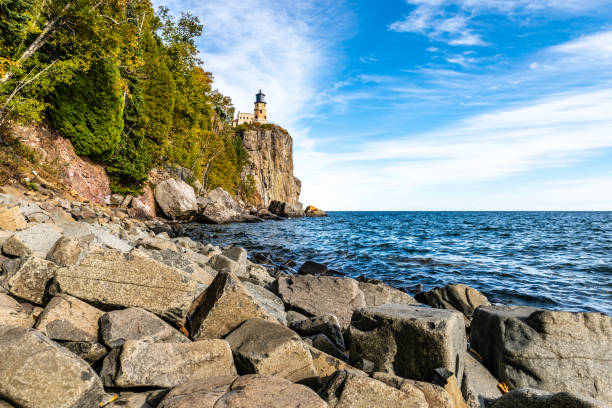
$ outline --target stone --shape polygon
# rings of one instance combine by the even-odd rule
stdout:
[[[217,254],[211,257],[207,265],[218,272],[229,272],[240,278],[248,278],[248,274],[246,269],[246,265],[242,265],[239,263],[223,255]]]
[[[245,218],[242,210],[238,204],[233,199],[229,193],[219,187],[207,193],[205,200],[200,201],[200,217],[203,222],[215,224],[220,224],[241,221]]]
[[[111,309],[133,307],[141,307],[173,323],[182,323],[197,293],[197,282],[182,271],[165,265],[147,257],[132,253],[123,253],[111,249],[89,253],[78,266],[59,268],[50,288],[51,294],[66,293],[106,310]]]
[[[85,251],[82,245],[78,240],[62,236],[55,244],[48,254],[47,259],[59,266],[76,265],[84,255]]]
[[[153,250],[147,252],[154,259],[164,264],[178,269],[188,274],[199,283],[209,286],[217,272],[206,265],[201,266],[187,257],[185,254],[166,249],[166,250],[159,251]]]
[[[415,296],[419,302],[426,304],[435,308],[444,309],[456,310],[464,314],[465,318],[466,326],[469,326],[475,309],[482,305],[489,305],[487,297],[475,289],[463,284],[456,284],[443,287],[437,287],[427,292],[421,292]]]
[[[314,392],[305,386],[298,384],[294,384],[282,378],[260,375],[247,375],[238,377],[227,376],[223,377],[213,377],[198,381],[192,381],[176,387],[169,392],[157,408],[228,408],[249,407],[282,408],[327,408],[327,404]]]
[[[431,382],[435,377],[435,370],[441,367],[453,372],[461,384],[463,377],[465,355],[467,344],[463,316],[455,311],[427,308],[409,305],[383,305],[374,307],[367,307],[356,311],[348,331],[348,344],[351,362],[355,363],[360,359],[365,359],[374,363],[374,370],[393,374],[420,381]]]
[[[115,348],[120,346],[127,340],[138,340],[158,343],[169,343],[190,342],[186,337],[167,323],[152,313],[141,308],[128,308],[120,310],[112,311],[103,314],[99,321],[100,331],[100,335],[104,344],[111,348]]]
[[[315,316],[332,314],[336,316],[342,328],[346,328],[349,324],[354,310],[365,306],[364,296],[355,280],[349,278],[324,276],[298,275],[300,276],[282,277],[278,278],[278,293],[285,304],[298,311],[310,316]]]
[[[502,394],[497,386],[499,382],[494,378],[486,368],[469,353],[466,354],[464,375],[461,389],[469,408],[486,408],[486,401],[499,398]]]
[[[234,274],[224,272],[220,272],[197,302],[195,312],[192,318],[192,339],[196,340],[208,338],[223,338],[248,319],[258,317],[263,319],[272,320],[273,318],[267,315],[264,309],[254,298]]]
[[[308,345],[311,355],[313,361],[313,365],[319,377],[324,384],[329,378],[329,377],[339,370],[343,370],[351,372],[358,375],[367,376],[367,374],[347,364],[346,362],[328,354],[320,350]]]
[[[0,326],[0,379],[0,398],[8,400],[22,408],[34,408],[47,407],[62,408],[95,407],[101,402],[104,395],[104,391],[101,381],[93,369],[83,360],[35,330],[8,326]]]
[[[303,340],[306,344],[337,358],[344,361],[348,361],[348,357],[343,350],[339,349],[325,334],[319,333],[309,337],[305,337]]]
[[[466,404],[461,391],[460,387],[454,374],[448,370],[444,368],[439,368],[435,370],[437,375],[434,383],[438,385],[443,387],[446,392],[450,395],[453,403],[453,408],[467,408],[467,404]]]
[[[471,326],[471,347],[481,355],[485,365],[495,377],[509,385],[511,389],[520,388],[534,388],[551,392],[569,392],[612,403],[612,320],[610,316],[598,313],[578,313],[540,310],[526,307],[482,306],[475,311]]]
[[[10,293],[15,296],[38,305],[44,305],[46,298],[46,289],[49,282],[53,279],[57,267],[51,262],[32,256],[22,259],[17,270],[7,275],[6,280],[7,287]]]
[[[494,402],[491,408],[610,408],[610,405],[604,403],[587,397],[578,396],[568,392],[564,392],[553,394],[534,389],[525,388],[514,390],[504,395]]]
[[[154,192],[155,199],[159,206],[167,217],[174,219],[186,219],[195,214],[198,210],[198,206],[195,194],[193,188],[188,184],[181,180],[172,179],[168,179],[156,185]]]
[[[294,203],[288,203],[275,200],[270,203],[268,210],[274,214],[281,217],[294,218],[304,217],[304,211],[302,208],[302,204],[298,202]]]
[[[25,218],[18,207],[10,207],[0,206],[0,230],[11,231],[16,231],[24,229],[28,226]]]
[[[248,320],[226,337],[234,355],[238,371],[243,374],[255,374],[270,375],[283,378],[293,382],[312,378],[317,376],[309,349],[297,334],[284,326],[276,323],[256,318]]]
[[[247,259],[247,252],[243,247],[237,247],[229,247],[222,250],[222,254],[228,258],[238,263],[242,268],[246,269],[248,260]]]
[[[265,266],[257,264],[248,261],[247,270],[248,276],[247,280],[252,282],[258,285],[265,286],[274,282],[275,282],[276,278],[272,277]]]
[[[332,341],[334,345],[342,351],[346,349],[340,325],[335,315],[323,315],[305,319],[291,324],[289,327],[300,335],[307,336],[321,333],[325,335],[328,339]]]
[[[431,408],[456,408],[451,397],[445,389],[437,385],[425,382],[416,381],[407,379],[387,373],[375,372],[371,377],[392,387],[412,395],[419,395],[419,392],[422,393],[428,405],[427,406]]]
[[[307,261],[301,265],[298,271],[298,274],[303,275],[328,275],[328,269],[327,265],[318,263],[313,261]]]
[[[157,216],[155,202],[155,197],[153,192],[148,184],[144,186],[142,195],[133,198],[131,204],[131,208],[127,211],[131,218],[135,218],[141,220],[147,220],[155,218]]]
[[[82,242],[87,242],[97,246],[118,250],[124,252],[131,251],[132,247],[129,243],[112,234],[102,226],[96,224],[78,223],[63,224],[62,231],[65,236],[78,240]]]
[[[138,245],[147,249],[158,250],[168,250],[176,252],[180,252],[176,244],[170,240],[154,237],[145,237],[137,240],[137,245]]]
[[[99,343],[83,342],[78,342],[69,341],[67,342],[62,342],[61,345],[80,357],[88,363],[88,364],[93,365],[104,358],[107,355],[108,351],[105,346]]]
[[[15,408],[14,406],[5,401],[1,400],[0,401],[0,408]]]
[[[125,197],[119,194],[111,194],[110,199],[110,205],[113,206],[118,206],[123,202],[124,198]]]
[[[8,231],[0,230],[0,249],[1,249],[5,242],[12,236],[14,232],[10,231]]]
[[[36,224],[26,229],[19,231],[5,241],[2,247],[2,251],[9,256],[22,257],[29,255],[34,255],[44,259],[55,244],[58,239],[62,236],[59,228],[51,224]]]
[[[300,313],[293,310],[290,310],[286,312],[287,321],[287,325],[289,326],[302,320],[306,320],[308,317]]]
[[[183,343],[153,343],[141,341],[128,340],[108,354],[104,361],[101,376],[106,386],[113,386],[121,388],[146,387],[173,387],[191,380],[197,380],[212,376],[227,375],[235,375],[236,371],[230,347],[225,340],[202,340],[197,342]]]
[[[307,217],[327,217],[327,216],[326,212],[311,205],[307,206],[304,212]]]
[[[358,284],[365,297],[365,302],[367,306],[377,306],[385,304],[418,304],[418,302],[411,296],[404,292],[381,283],[360,282]]]
[[[36,329],[51,339],[58,341],[74,341],[94,343],[98,341],[98,331],[99,327],[98,322],[104,312],[74,297],[64,294],[60,294],[53,297],[44,310],[37,322]]]
[[[287,319],[284,304],[280,298],[270,291],[260,286],[244,280],[242,283],[256,301],[264,310],[267,315],[274,318],[280,323],[287,326]]]
[[[13,326],[26,328],[30,328],[34,325],[35,321],[34,317],[24,309],[19,302],[6,294],[0,293],[0,326]]]
[[[389,386],[382,382],[375,379],[358,375],[345,371],[337,371],[329,380],[325,387],[319,393],[328,404],[330,408],[370,408],[374,407],[381,408],[430,408],[422,392],[418,390],[412,393],[405,392]]]

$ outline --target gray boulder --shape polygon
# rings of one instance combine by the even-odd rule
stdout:
[[[469,408],[486,408],[486,401],[499,398],[502,394],[497,386],[498,382],[483,365],[468,353],[466,353],[464,376],[461,388],[462,393]]]
[[[287,319],[284,304],[280,298],[270,291],[260,286],[244,280],[242,283],[252,296],[262,307],[266,313],[268,315],[276,319],[280,323],[287,326]]]
[[[286,202],[282,202],[275,200],[270,203],[268,210],[274,214],[281,217],[288,217],[293,218],[304,217],[305,215],[303,208],[301,203],[291,204]]]
[[[534,388],[552,392],[570,392],[612,403],[612,324],[610,316],[597,313],[579,313],[548,311],[525,307],[482,306],[476,310],[471,326],[471,346],[483,357],[484,363],[495,377],[507,383],[512,388]]]
[[[216,272],[206,265],[202,266],[185,255],[185,254],[166,249],[167,250],[151,250],[146,253],[152,257],[152,258],[164,264],[180,270],[188,274],[199,283],[208,286],[212,281]]]
[[[460,408],[462,407],[455,404],[450,394],[443,388],[441,386],[425,382],[411,380],[396,376],[392,374],[377,372],[372,374],[372,378],[382,382],[392,387],[412,395],[419,395],[422,393],[430,408]]]
[[[104,360],[101,376],[106,386],[112,386],[122,388],[145,387],[173,387],[191,380],[197,380],[212,376],[229,375],[235,375],[236,371],[230,348],[227,342],[223,340],[205,340],[189,343],[152,343],[140,341],[128,340],[120,347],[113,349]]]
[[[385,304],[418,304],[418,302],[411,296],[406,293],[382,283],[373,283],[360,281],[358,284],[360,289],[364,295],[366,306],[377,306]]]
[[[0,293],[0,326],[13,326],[26,328],[30,328],[35,324],[35,320],[31,313],[28,313],[19,302],[6,294]]]
[[[245,279],[249,276],[248,275],[246,264],[241,264],[231,259],[224,255],[218,254],[211,256],[208,264],[212,269],[218,272],[229,272],[235,275],[240,278]]]
[[[565,392],[553,394],[533,389],[524,388],[522,389],[514,390],[504,395],[494,402],[491,408],[610,408],[610,405],[604,403],[590,398],[578,396],[571,393]]]
[[[196,213],[198,209],[198,205],[193,188],[182,180],[168,179],[160,183],[156,186],[154,191],[155,199],[165,215],[170,218],[177,219],[184,219],[188,218]]]
[[[26,229],[17,232],[4,242],[1,251],[10,256],[19,257],[30,255],[34,255],[41,258],[45,258],[56,242],[62,235],[59,228],[52,224],[36,224]]]
[[[463,284],[455,284],[442,287],[437,287],[427,292],[421,292],[416,295],[416,299],[420,302],[436,308],[443,309],[457,310],[465,315],[466,326],[469,326],[475,309],[482,305],[489,305],[487,297],[475,289]]]
[[[203,222],[215,224],[221,224],[240,221],[244,220],[244,214],[240,206],[236,203],[228,192],[219,187],[209,192],[206,197],[207,202],[200,202],[200,216]]]
[[[22,408],[39,408],[43,407],[66,408],[95,407],[102,401],[104,394],[103,386],[98,376],[85,361],[33,329],[29,329],[6,326],[0,326],[0,379],[0,398],[7,400]]]
[[[98,339],[98,331],[99,327],[98,322],[104,312],[74,297],[64,294],[60,294],[52,298],[40,316],[36,325],[36,329],[50,338],[57,341],[70,341],[96,343]]]
[[[75,239],[63,236],[59,239],[58,239],[53,247],[49,252],[46,259],[60,266],[76,265],[84,255],[85,250],[82,243]]]
[[[15,296],[21,298],[38,305],[43,305],[46,300],[46,289],[49,282],[53,279],[56,269],[56,265],[51,262],[32,256],[21,259],[18,267],[7,275],[5,279],[6,285],[10,293]]]
[[[361,358],[374,363],[374,371],[390,373],[416,380],[430,382],[435,378],[435,370],[440,367],[445,368],[455,374],[460,384],[463,378],[465,355],[467,344],[462,314],[455,311],[433,309],[408,305],[383,305],[375,307],[367,307],[355,312],[348,334],[348,344],[351,361],[356,364]]]
[[[303,341],[308,345],[318,350],[330,355],[343,361],[348,361],[348,357],[343,350],[342,350],[335,344],[324,334],[318,332],[318,334],[303,338]]]
[[[99,321],[100,330],[100,334],[104,343],[109,347],[113,348],[121,346],[126,340],[137,340],[160,343],[169,343],[190,342],[185,336],[155,315],[141,308],[129,308],[108,312],[102,315]]]
[[[346,349],[345,346],[341,328],[337,318],[333,315],[323,315],[310,318],[292,323],[289,327],[301,335],[306,336],[315,335],[320,333],[324,334],[327,338],[333,342],[336,347],[343,351]]]
[[[93,365],[103,359],[108,353],[107,348],[103,345],[99,343],[84,342],[78,341],[62,341],[61,345],[80,357],[88,363],[88,364]]]

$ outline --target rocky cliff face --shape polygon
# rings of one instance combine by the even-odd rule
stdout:
[[[292,138],[285,130],[279,127],[266,126],[265,128],[253,128],[242,131],[242,141],[251,158],[251,163],[245,171],[244,177],[252,175],[256,184],[256,191],[255,204],[261,207],[268,207],[272,201],[279,201],[301,206],[299,202],[299,196],[301,189],[301,181],[293,175],[293,161]]]

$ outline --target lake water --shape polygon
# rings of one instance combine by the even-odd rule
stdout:
[[[482,291],[492,302],[577,311],[597,311],[612,314],[612,212],[330,212],[328,218],[309,218],[251,224],[211,225],[191,225],[190,235],[194,238],[222,246],[235,244],[247,248],[251,257],[257,254],[267,256],[272,264],[281,265],[290,259],[299,265],[307,260],[314,260],[353,277],[363,275],[381,280],[414,294],[420,284],[426,289],[456,283],[463,283]]]

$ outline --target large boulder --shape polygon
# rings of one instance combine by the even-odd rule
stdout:
[[[55,244],[48,254],[46,259],[60,266],[76,265],[81,260],[85,253],[85,249],[83,243],[75,239],[63,236],[55,242]]]
[[[126,340],[139,340],[152,342],[167,343],[190,342],[185,336],[155,315],[141,308],[129,308],[108,312],[102,315],[99,321],[100,330],[100,334],[103,341],[107,346],[113,348],[121,346]]]
[[[565,392],[553,394],[533,389],[524,388],[522,389],[514,390],[497,399],[490,408],[610,408],[610,405],[604,403],[587,397],[578,396],[571,393]]]
[[[337,318],[333,315],[322,315],[295,322],[290,325],[290,328],[298,333],[298,334],[306,336],[315,335],[321,333],[333,342],[336,347],[343,351],[345,350],[345,345],[342,333],[342,328],[341,328]]]
[[[27,227],[27,223],[21,211],[18,206],[11,207],[7,207],[3,205],[0,205],[0,230],[11,231],[15,231],[24,229]]]
[[[304,211],[300,203],[292,204],[275,200],[271,202],[268,208],[269,211],[274,214],[281,217],[288,217],[293,218],[304,217],[305,215]]]
[[[341,277],[300,275],[299,276],[283,277],[278,278],[278,292],[284,303],[294,309],[311,316],[327,315],[331,314],[337,317],[341,327],[345,328],[349,325],[353,311],[365,306],[364,296],[357,283],[354,279]]]
[[[248,319],[257,317],[269,320],[273,320],[238,279],[235,275],[225,272],[220,272],[215,278],[211,284],[198,299],[192,321],[192,331],[191,336],[193,340],[209,338],[223,338]]]
[[[255,318],[248,320],[226,337],[226,341],[230,344],[236,363],[239,372],[243,374],[255,374],[270,375],[283,378],[293,382],[310,379],[317,376],[309,349],[295,332],[280,324]]]
[[[386,285],[382,282],[376,283],[361,281],[358,284],[360,289],[364,295],[366,306],[377,306],[385,304],[418,304],[418,302],[411,296],[404,292]]]
[[[262,307],[268,316],[272,317],[282,324],[287,325],[287,319],[284,304],[280,298],[270,291],[261,286],[244,280],[242,283],[252,296]]]
[[[38,305],[43,305],[46,300],[46,288],[55,275],[56,265],[49,261],[44,260],[34,256],[20,259],[19,266],[7,274],[5,282],[10,293],[16,297],[21,298]]]
[[[443,310],[407,305],[383,305],[374,307],[367,307],[356,311],[348,331],[348,344],[351,361],[356,364],[361,360],[374,362],[374,371],[390,373],[416,380],[430,382],[435,378],[435,370],[440,367],[445,368],[455,374],[460,384],[463,377],[465,355],[467,344],[462,314],[455,311]]]
[[[327,217],[327,216],[326,212],[314,206],[310,205],[309,206],[308,205],[304,211],[305,215],[305,216],[310,217]]]
[[[27,312],[19,302],[6,294],[0,293],[0,326],[13,326],[26,328],[30,328],[35,324],[35,320],[32,314]]]
[[[195,194],[193,188],[188,184],[181,180],[171,179],[167,179],[156,186],[154,191],[155,199],[159,206],[167,217],[175,219],[185,219],[195,214],[198,210],[198,206]]]
[[[308,346],[310,351],[314,368],[324,384],[337,370],[343,370],[351,372],[358,375],[367,376],[367,374],[349,365],[344,361],[338,358],[332,356],[322,351],[311,346]]]
[[[463,382],[461,386],[462,393],[469,408],[485,408],[487,401],[499,398],[502,394],[498,387],[498,382],[483,365],[468,353],[466,353],[465,368]]]
[[[343,349],[341,349],[335,344],[324,334],[318,332],[318,334],[303,338],[303,341],[308,345],[312,347],[344,361],[348,361],[348,357]]]
[[[59,294],[52,298],[40,316],[36,325],[36,329],[50,338],[57,341],[70,341],[95,343],[98,339],[99,326],[98,322],[104,312],[74,297],[64,294]]]
[[[372,378],[382,382],[392,387],[412,395],[420,395],[421,392],[430,408],[460,408],[455,405],[451,396],[445,389],[440,386],[431,383],[411,380],[407,379],[387,373],[376,372],[372,374]]]
[[[482,306],[476,310],[471,326],[471,346],[483,357],[484,363],[495,377],[505,382],[512,388],[534,388],[552,392],[570,392],[612,403],[612,320],[610,316],[598,313],[577,313],[541,310],[526,307]]]
[[[464,314],[467,327],[469,325],[474,312],[479,306],[489,304],[487,297],[475,289],[463,284],[454,284],[443,287],[437,287],[427,292],[421,292],[416,295],[416,299],[420,302],[436,308],[445,309],[456,310]]]
[[[10,256],[19,257],[23,257],[29,255],[34,255],[41,258],[45,258],[49,252],[53,247],[58,239],[62,236],[61,229],[52,224],[36,224],[26,229],[17,232],[3,243],[2,252]]]
[[[78,266],[73,266],[57,269],[55,278],[50,287],[51,294],[66,293],[86,301],[103,309],[111,309],[131,307],[141,307],[173,323],[182,323],[197,293],[197,282],[188,275],[183,272],[136,253],[124,253],[113,250],[90,252]]]
[[[122,346],[116,348],[105,358],[102,370],[100,374],[106,386],[112,386],[122,388],[145,387],[173,387],[191,380],[197,380],[212,376],[227,375],[235,375],[236,371],[230,348],[227,342],[223,340],[205,340],[188,343],[153,343],[141,341],[128,340],[124,342]]]
[[[206,197],[205,201],[200,203],[200,216],[203,222],[215,224],[221,224],[240,221],[244,220],[244,213],[238,204],[234,200],[229,193],[219,187],[209,192]]]
[[[64,408],[97,407],[104,397],[104,389],[98,376],[85,361],[35,330],[6,326],[0,326],[0,379],[0,398],[7,400],[22,408],[36,408],[45,407]]]
[[[207,266],[211,267],[214,270],[218,272],[229,272],[240,278],[246,279],[248,275],[246,264],[243,265],[231,259],[224,255],[220,254],[216,254],[211,256]]]
[[[210,285],[216,272],[207,266],[201,266],[183,253],[174,251],[169,249],[163,250],[151,250],[146,253],[152,257],[152,258],[164,264],[180,270],[186,273],[199,283],[208,286]]]
[[[158,408],[224,408],[237,407],[296,408],[326,408],[327,404],[319,398],[317,394],[305,386],[292,383],[282,378],[260,375],[246,375],[240,377],[230,376],[212,377],[197,381],[190,381],[171,390],[159,404]]]

